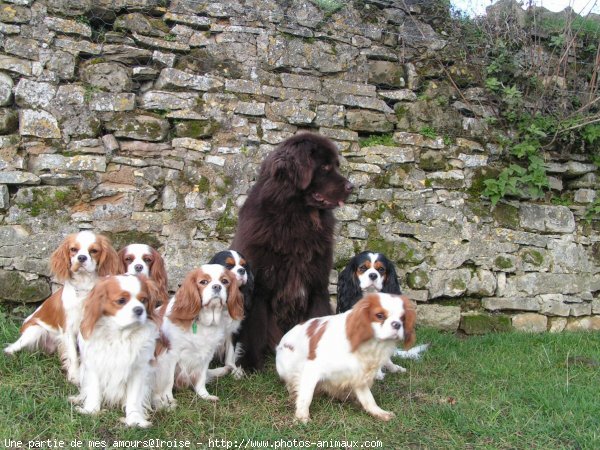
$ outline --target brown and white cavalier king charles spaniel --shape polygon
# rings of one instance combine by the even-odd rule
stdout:
[[[309,419],[309,409],[315,390],[322,391],[343,400],[353,395],[368,413],[384,421],[390,420],[395,414],[379,408],[373,397],[370,388],[380,368],[389,360],[399,341],[403,341],[404,347],[408,348],[414,344],[416,315],[415,310],[407,297],[380,293],[372,293],[363,298],[350,310],[341,314],[315,318],[296,326],[283,337],[277,348],[276,359],[277,372],[284,381],[291,395],[295,396],[296,408],[295,417],[305,424]]]
[[[68,379],[75,384],[79,384],[79,361],[76,342],[82,315],[84,300],[96,283],[99,277],[117,274],[119,269],[119,262],[117,254],[106,237],[86,230],[67,236],[50,257],[50,267],[58,282],[64,283],[62,287],[49,297],[33,314],[26,318],[20,330],[21,336],[17,341],[5,348],[6,354],[13,354],[24,348],[39,349],[52,353],[58,348]]]
[[[136,275],[139,274],[146,276],[156,283],[161,291],[160,304],[165,303],[168,299],[168,278],[164,260],[162,256],[152,247],[147,244],[130,244],[120,250],[118,253],[121,265],[121,273]]]
[[[199,397],[216,402],[219,398],[209,394],[205,385],[210,379],[225,375],[231,371],[230,366],[209,370],[209,365],[217,349],[223,344],[232,321],[240,321],[243,317],[243,300],[235,275],[220,264],[206,264],[188,273],[182,285],[163,310],[164,315],[161,328],[168,347],[157,356],[157,378],[153,398],[153,405],[157,408],[171,408],[175,406],[172,388],[192,386]]]
[[[150,406],[150,397],[154,382],[154,370],[152,365],[159,336],[159,319],[156,312],[156,306],[160,299],[160,292],[155,283],[142,275],[118,275],[104,278],[97,283],[86,301],[78,340],[81,357],[81,388],[79,396],[71,398],[72,402],[80,404],[77,410],[85,414],[95,414],[99,412],[103,404],[125,408],[125,417],[121,420],[128,426],[149,427],[150,423],[147,419],[147,410]]]

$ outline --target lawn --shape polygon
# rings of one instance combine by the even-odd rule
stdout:
[[[418,342],[433,344],[421,361],[401,361],[408,370],[406,374],[389,374],[383,382],[375,382],[373,393],[380,406],[397,414],[390,423],[378,422],[352,403],[343,403],[324,397],[315,398],[311,408],[312,421],[306,426],[292,421],[293,406],[276,374],[272,359],[265,372],[237,381],[230,377],[222,378],[207,388],[221,399],[216,405],[200,400],[188,390],[175,393],[179,403],[177,410],[152,414],[153,426],[147,430],[129,429],[119,423],[120,411],[106,411],[95,417],[82,416],[75,411],[66,399],[77,391],[64,380],[56,357],[24,352],[10,358],[0,354],[0,449],[19,440],[26,449],[29,441],[62,440],[72,448],[78,439],[84,448],[95,443],[113,448],[116,440],[143,441],[138,445],[153,444],[155,448],[172,448],[173,440],[189,441],[192,448],[232,448],[236,445],[258,448],[267,442],[273,448],[307,448],[306,441],[332,445],[328,448],[344,448],[343,441],[358,441],[352,448],[364,448],[368,445],[386,449],[415,448],[486,448],[490,449],[515,448],[600,448],[600,403],[598,396],[600,381],[600,334],[573,333],[534,335],[511,333],[466,338],[430,329],[418,329]],[[20,319],[0,310],[0,343],[9,343],[17,337]]]

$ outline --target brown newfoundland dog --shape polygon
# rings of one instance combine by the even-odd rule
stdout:
[[[238,228],[231,247],[244,254],[252,265],[255,277],[254,294],[251,307],[241,326],[240,339],[243,351],[240,365],[249,370],[262,370],[266,351],[273,350],[285,332],[297,324],[311,318],[331,314],[328,291],[329,275],[332,268],[335,218],[332,211],[346,200],[353,188],[352,184],[340,174],[338,152],[333,142],[322,136],[309,133],[300,133],[281,143],[264,161],[257,181],[240,211]]]

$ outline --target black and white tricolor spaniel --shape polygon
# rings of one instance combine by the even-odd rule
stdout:
[[[220,264],[233,273],[236,277],[240,291],[242,295],[244,304],[244,314],[247,314],[251,305],[251,298],[254,286],[254,280],[252,272],[246,259],[238,252],[234,250],[225,250],[214,255],[209,262],[209,264]],[[236,361],[239,352],[244,350],[239,348],[238,339],[238,334],[241,321],[235,320],[231,320],[227,330],[224,352],[224,364],[232,369],[232,373],[235,378],[241,378],[244,373],[242,368],[238,366]]]
[[[147,419],[146,411],[150,406],[150,397],[154,382],[154,370],[152,365],[159,338],[159,327],[156,306],[159,302],[160,292],[155,283],[142,275],[120,275],[105,278],[99,281],[86,300],[78,341],[81,355],[81,388],[79,396],[71,398],[72,402],[80,404],[77,410],[85,414],[97,414],[103,404],[125,408],[125,417],[121,420],[128,426],[149,427],[150,423]]]
[[[354,256],[340,274],[338,278],[337,313],[345,312],[350,309],[368,292],[380,292],[401,295],[401,290],[398,281],[394,264],[384,254],[368,251],[364,251]]]
[[[392,261],[383,254],[369,251],[363,251],[353,257],[339,275],[338,280],[338,291],[336,312],[341,313],[351,309],[366,293],[377,292],[401,295],[401,291],[397,276],[396,269]],[[399,349],[395,352],[396,356],[406,359],[418,359],[423,351],[428,348],[428,344],[424,344],[415,347],[408,351]],[[383,367],[389,372],[405,372],[405,369],[389,360]],[[379,371],[377,378],[382,380],[384,376],[383,371]]]

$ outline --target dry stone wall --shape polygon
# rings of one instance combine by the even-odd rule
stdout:
[[[545,204],[525,198],[499,204],[493,211],[480,197],[482,181],[501,152],[488,119],[496,113],[470,68],[451,65],[446,38],[428,23],[428,2],[378,0],[352,1],[330,14],[308,1],[97,0],[6,0],[0,4],[0,293],[4,302],[38,302],[52,291],[47,257],[67,233],[89,228],[111,236],[117,248],[134,241],[155,245],[166,258],[172,290],[188,271],[228,245],[236,228],[237,213],[265,155],[279,143],[300,130],[316,131],[335,140],[342,154],[342,169],[357,187],[349,202],[336,213],[339,223],[335,256],[338,270],[354,253],[367,248],[384,252],[398,264],[402,287],[418,303],[419,321],[446,330],[473,333],[512,329],[551,331],[600,328],[600,226],[582,220],[583,209],[599,194],[598,169],[581,155],[559,155],[547,163],[555,192],[574,192],[575,203],[569,207]],[[358,139],[381,134],[388,138],[361,147]],[[439,137],[420,135],[422,127],[436,131]]]

